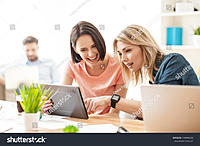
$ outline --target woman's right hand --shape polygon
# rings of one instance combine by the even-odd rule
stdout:
[[[41,106],[43,107],[41,107],[44,112],[44,113],[51,114],[47,112],[49,111],[48,110],[52,108],[53,102],[50,100],[49,100],[45,101],[45,103]]]
[[[99,109],[97,108],[103,109],[109,106],[110,104],[110,98],[112,97],[108,96],[99,96],[101,97],[97,97],[93,98],[95,97],[91,98],[88,98],[85,100],[84,101],[86,108],[86,109],[89,115],[90,114],[94,113]]]

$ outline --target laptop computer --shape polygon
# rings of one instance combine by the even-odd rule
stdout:
[[[88,114],[84,104],[82,96],[79,87],[70,85],[58,85],[46,84],[42,84],[40,85],[45,85],[46,90],[47,89],[51,88],[53,91],[50,97],[53,103],[53,106],[48,112],[53,115],[58,115],[70,117],[84,119],[88,119]]]
[[[163,85],[152,85],[150,86],[141,86],[142,106],[145,130],[149,132],[200,132],[200,86],[185,86]]]
[[[6,89],[10,90],[17,89],[21,83],[22,84],[29,85],[33,83],[38,83],[39,78],[38,74],[38,70],[37,67],[34,66],[20,65],[18,66],[17,66],[10,68],[5,71],[5,85]]]

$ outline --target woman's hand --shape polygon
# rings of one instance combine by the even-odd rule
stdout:
[[[95,113],[99,108],[103,109],[101,108],[105,108],[109,106],[110,106],[110,98],[112,97],[106,96],[99,96],[101,97],[89,98],[88,98],[85,100],[84,101],[88,114]]]
[[[41,108],[43,109],[41,110],[45,111],[43,112],[49,114],[48,111],[51,107],[52,109],[53,102],[50,100],[46,100],[48,101],[45,101]]]

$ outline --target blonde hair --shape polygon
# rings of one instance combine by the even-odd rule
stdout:
[[[113,44],[114,50],[114,54],[119,57],[117,57],[123,69],[123,73],[124,79],[128,82],[132,80],[133,79],[135,83],[136,86],[140,80],[141,84],[143,81],[143,76],[144,72],[146,76],[147,73],[149,77],[151,82],[153,82],[154,78],[153,73],[153,69],[157,70],[159,69],[155,66],[155,62],[157,61],[161,61],[164,55],[164,54],[154,39],[151,35],[148,30],[147,31],[144,27],[137,25],[130,25],[120,32],[120,33],[115,39]],[[140,68],[138,71],[134,72],[128,69],[128,67],[121,61],[121,57],[118,55],[117,50],[117,42],[120,41],[128,44],[133,45],[139,46],[142,50],[143,55],[144,59],[144,65],[145,65],[147,69],[145,72],[144,67]]]

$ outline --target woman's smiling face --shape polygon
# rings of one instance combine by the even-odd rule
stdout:
[[[93,40],[91,36],[86,34],[87,35],[83,35],[78,38],[76,42],[76,46],[75,50],[87,64],[93,65],[97,63],[99,61],[100,55]]]
[[[142,49],[138,46],[129,44],[121,41],[118,41],[117,44],[117,50],[118,54],[120,57],[121,62],[125,65],[131,70],[134,72],[138,71],[141,67],[142,68],[144,60],[143,57]]]

